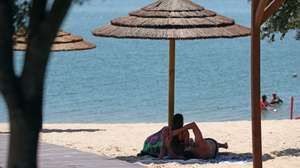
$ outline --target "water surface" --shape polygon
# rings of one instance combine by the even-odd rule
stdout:
[[[74,6],[64,24],[63,29],[74,34],[82,36],[87,40],[97,44],[97,49],[85,51],[53,53],[48,69],[44,111],[44,122],[122,122],[165,122],[167,118],[168,92],[168,41],[150,40],[134,40],[101,38],[92,36],[91,30],[100,26],[107,24],[110,20],[119,16],[125,16],[130,12],[153,2],[149,0],[91,0],[81,6]],[[182,113],[188,121],[213,121],[250,120],[250,37],[233,39],[220,39],[177,41],[176,60],[176,86],[175,111]],[[300,73],[299,41],[294,40],[294,32],[288,34],[285,40],[272,43],[262,41],[261,76],[262,93],[269,95],[275,90],[284,100],[284,104],[278,108],[278,112],[264,112],[263,119],[283,119],[288,117],[290,95],[296,96],[296,110],[300,116],[300,77],[296,78],[291,77],[293,73]],[[193,0],[201,5],[222,15],[234,18],[236,22],[246,26],[250,26],[250,5],[247,0]],[[7,112],[1,96],[0,101],[0,122],[7,121]],[[23,58],[21,53],[17,53],[17,69],[20,69]]]

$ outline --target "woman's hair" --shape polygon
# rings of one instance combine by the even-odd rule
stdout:
[[[267,96],[266,95],[262,95],[262,99],[264,102],[267,98]]]
[[[183,127],[184,122],[183,119],[183,115],[179,113],[178,113],[174,115],[173,120],[173,128],[171,129],[175,129],[173,130],[178,129],[182,127]]]

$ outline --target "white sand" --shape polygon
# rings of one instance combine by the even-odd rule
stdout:
[[[44,129],[50,130],[46,133],[42,133],[41,138],[43,142],[61,145],[68,147],[101,155],[105,155],[129,161],[137,161],[136,154],[141,150],[145,138],[151,134],[162,128],[163,124],[154,124],[146,123],[144,124],[45,124]],[[270,168],[300,168],[300,120],[280,120],[278,121],[263,121],[262,126],[263,136],[263,154],[273,157],[263,162],[264,166]],[[204,137],[211,137],[221,142],[228,142],[229,146],[228,150],[221,150],[221,152],[230,152],[240,154],[252,152],[251,135],[251,122],[247,121],[240,121],[236,122],[199,123],[198,124],[203,133]],[[196,168],[200,167],[207,168],[238,168],[243,167],[248,168],[252,167],[252,162],[248,162],[242,164],[238,163],[204,164],[188,164],[184,165],[176,163],[158,164],[150,164],[149,167],[162,168],[168,167],[189,168]],[[0,132],[8,131],[7,124],[0,124]]]

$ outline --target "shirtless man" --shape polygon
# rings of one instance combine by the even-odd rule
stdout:
[[[272,94],[272,99],[270,103],[271,104],[278,104],[283,103],[282,99],[280,99],[280,97],[275,93]]]
[[[209,159],[214,158],[217,156],[219,147],[220,148],[224,148],[226,149],[228,148],[228,144],[226,143],[223,144],[219,143],[213,139],[209,138],[203,138],[203,136],[200,130],[196,124],[197,123],[193,122],[188,124],[183,127],[176,130],[172,131],[172,135],[175,136],[184,132],[188,130],[192,130],[194,134],[195,138],[195,141],[190,143],[190,145],[185,147],[185,153],[189,153],[189,156],[187,156],[191,158],[204,159]]]

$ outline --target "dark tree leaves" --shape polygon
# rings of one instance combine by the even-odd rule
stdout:
[[[15,32],[26,31],[28,27],[29,23],[29,14],[31,6],[31,2],[27,0],[23,0],[25,1],[17,1],[15,2],[14,15],[13,20],[14,18],[14,26]]]
[[[15,1],[15,6],[14,15],[13,20],[14,18],[14,26],[15,32],[19,32],[26,33],[29,25],[29,15],[31,8],[32,5],[32,1],[30,0],[19,0]],[[82,5],[85,1],[89,1],[87,0],[73,0],[73,3],[76,4]]]
[[[292,30],[296,31],[296,39],[300,41],[300,0],[286,0],[286,1],[282,7],[272,16],[268,19],[266,23],[262,26],[261,30],[263,39],[267,38],[271,42],[275,41],[276,37],[279,36],[281,40],[285,37],[286,33]]]

